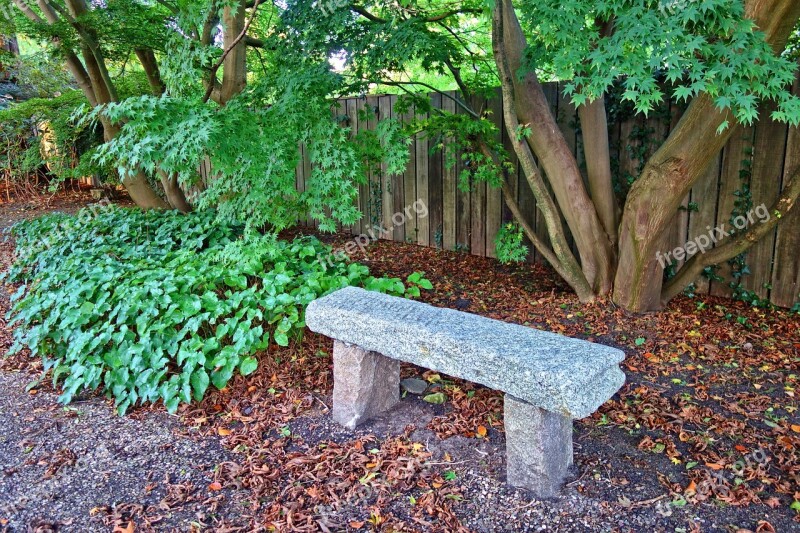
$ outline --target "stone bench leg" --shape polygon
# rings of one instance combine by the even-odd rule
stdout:
[[[333,420],[348,428],[352,429],[370,418],[388,410],[399,401],[400,381],[400,365],[399,361],[388,358],[376,352],[368,351],[356,346],[335,340],[333,354],[334,369]]]
[[[572,433],[572,420],[568,417],[546,411],[506,394],[504,402],[504,413],[506,437],[507,481],[509,485],[532,490],[538,497],[547,498],[557,496],[573,458]]]

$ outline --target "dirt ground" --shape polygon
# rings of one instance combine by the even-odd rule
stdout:
[[[545,268],[533,264],[507,268],[492,260],[396,243],[378,242],[361,258],[376,273],[402,277],[421,269],[435,286],[422,297],[428,302],[617,346],[626,351],[626,385],[595,416],[574,423],[575,465],[559,497],[545,502],[505,485],[501,394],[408,365],[402,374],[423,378],[448,397],[444,405],[432,405],[409,393],[394,411],[351,432],[334,424],[330,417],[332,378],[330,340],[309,333],[301,343],[262,354],[258,371],[170,417],[160,406],[141,408],[124,418],[116,416],[108,400],[91,394],[68,406],[61,406],[47,382],[35,383],[40,363],[21,357],[0,359],[0,531],[499,531],[798,531],[800,524],[791,503],[800,499],[800,420],[795,392],[800,371],[800,318],[785,311],[756,309],[717,297],[679,298],[663,312],[634,318],[604,302],[582,306]],[[2,205],[0,215],[3,224],[42,211]],[[1,321],[0,348],[7,350],[11,333]],[[0,249],[3,263],[9,262],[13,248],[6,242]],[[347,237],[325,238],[340,245]],[[2,297],[3,316],[9,303]]]

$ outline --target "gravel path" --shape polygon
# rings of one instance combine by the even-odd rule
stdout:
[[[79,532],[100,531],[181,531],[214,529],[221,515],[236,522],[238,499],[232,490],[214,490],[214,469],[219,463],[230,460],[232,456],[215,438],[197,439],[185,437],[188,430],[178,419],[163,412],[140,411],[129,417],[117,417],[110,402],[101,397],[88,398],[65,407],[57,403],[57,394],[46,386],[25,390],[38,374],[27,371],[9,371],[3,360],[10,342],[4,318],[8,305],[8,295],[3,287],[0,291],[0,460],[0,532],[47,531]],[[48,205],[33,202],[0,206],[0,229],[7,228],[17,221],[51,211],[75,212],[88,200],[82,195],[68,195]],[[0,245],[1,264],[10,258],[11,244],[3,241]]]
[[[192,439],[175,435],[173,431],[180,425],[178,420],[163,413],[142,413],[135,417],[118,417],[102,397],[81,401],[65,407],[56,404],[54,393],[42,391],[35,394],[23,392],[32,377],[23,373],[0,372],[0,531],[107,531],[114,526],[125,529],[131,516],[136,515],[137,525],[151,525],[161,531],[174,529],[186,531],[193,526],[213,525],[218,513],[234,516],[229,493],[211,490],[214,466],[230,457],[216,439]]]

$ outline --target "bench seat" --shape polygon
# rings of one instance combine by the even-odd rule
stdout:
[[[379,353],[387,357],[460,378],[505,392],[543,409],[576,419],[591,415],[621,387],[626,378],[618,366],[625,354],[617,349],[531,328],[454,310],[356,288],[349,287],[312,302],[307,309],[306,322],[311,330],[337,340]]]
[[[504,410],[506,434],[507,479],[510,484],[531,489],[539,496],[548,497],[556,494],[572,460],[572,419],[590,416],[623,385],[625,377],[619,366],[625,354],[617,349],[544,331],[352,287],[347,287],[310,303],[306,312],[306,325],[313,331],[334,339],[334,382],[333,419],[350,429],[392,408],[399,400],[400,361],[480,384],[505,393]]]

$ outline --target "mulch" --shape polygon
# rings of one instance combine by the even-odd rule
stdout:
[[[206,494],[224,499],[235,490],[237,515],[216,514],[207,527],[220,531],[598,531],[682,530],[687,531],[788,531],[800,528],[799,512],[790,507],[800,499],[800,422],[797,391],[800,368],[800,317],[787,311],[753,308],[742,303],[712,296],[678,297],[662,312],[632,316],[605,300],[583,305],[548,268],[538,265],[504,266],[491,259],[380,240],[354,259],[369,265],[373,274],[403,277],[422,270],[435,287],[421,296],[423,301],[618,347],[626,352],[626,385],[592,417],[575,422],[575,468],[560,497],[545,503],[504,485],[502,395],[486,388],[406,365],[402,374],[425,378],[448,397],[444,405],[430,405],[409,394],[397,410],[352,432],[336,426],[330,419],[332,381],[331,340],[310,333],[289,348],[274,347],[260,356],[260,369],[180,411],[183,434],[193,439],[217,439],[230,455],[212,468]],[[139,530],[147,530],[143,512],[128,517]],[[135,410],[134,418],[160,412],[160,405]],[[348,236],[322,236],[331,244],[342,245]]]

